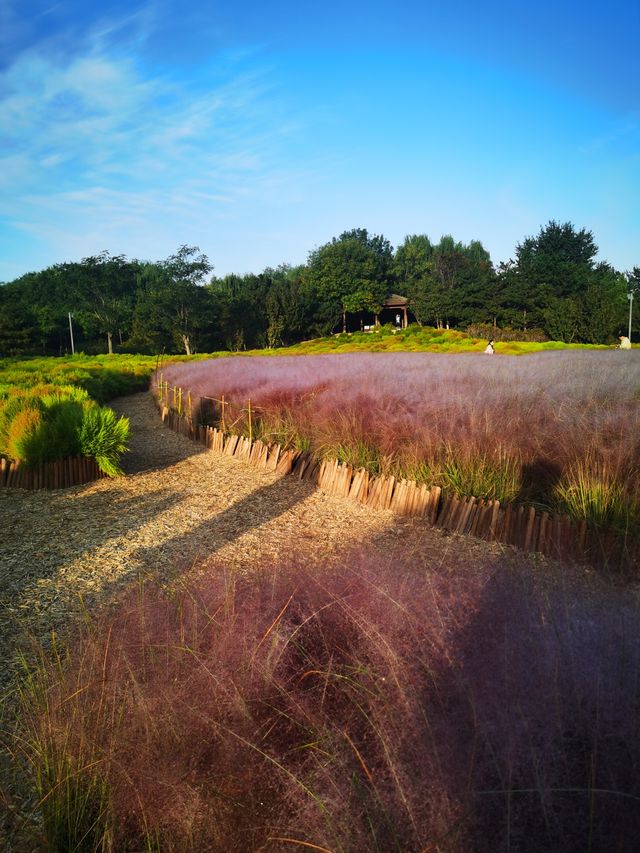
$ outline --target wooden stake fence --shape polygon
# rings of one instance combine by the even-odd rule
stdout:
[[[51,490],[71,487],[94,481],[106,477],[99,469],[95,460],[85,457],[74,457],[43,464],[35,468],[28,468],[23,464],[0,458],[0,487],[12,487],[33,490]]]
[[[405,479],[397,480],[392,476],[371,477],[368,471],[341,464],[335,459],[325,459],[320,462],[308,453],[284,449],[278,444],[267,445],[261,441],[225,433],[224,429],[192,424],[192,420],[167,406],[170,389],[159,383],[158,404],[162,419],[170,428],[181,434],[196,440],[216,453],[240,459],[253,466],[285,474],[292,473],[301,479],[312,483],[327,493],[352,499],[376,509],[388,509],[398,515],[424,518],[435,527],[493,542],[500,542],[530,552],[539,552],[548,556],[578,560],[605,560],[614,549],[614,536],[587,528],[586,521],[577,522],[566,516],[557,516],[522,505],[501,505],[499,501],[444,495],[439,487],[429,487]],[[623,563],[633,565],[640,557],[636,544],[634,554],[623,554]],[[250,403],[247,410],[250,418],[253,410]]]

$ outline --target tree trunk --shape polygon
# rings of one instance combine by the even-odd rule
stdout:
[[[180,337],[182,337],[182,341],[185,349],[185,352],[187,356],[191,356],[190,339],[188,335],[184,334]]]
[[[112,332],[108,330],[107,334],[108,344],[108,354],[111,355],[113,354],[113,349]]]
[[[343,322],[342,325],[342,330],[343,334],[346,333],[347,329],[346,324],[346,311],[343,310],[342,315]]]

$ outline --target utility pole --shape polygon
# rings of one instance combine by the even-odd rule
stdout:
[[[632,316],[632,311],[634,295],[633,291],[626,294],[630,304],[629,311],[629,317],[628,336],[630,342],[631,340]]]
[[[72,315],[70,311],[69,310],[68,314],[70,334],[71,347],[72,351],[72,355],[75,355],[74,342],[72,322]]]

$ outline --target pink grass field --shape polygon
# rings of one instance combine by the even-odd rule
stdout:
[[[28,703],[28,741],[47,742],[49,752],[71,757],[64,767],[76,786],[97,775],[106,781],[105,834],[111,846],[94,849],[233,852],[308,849],[350,853],[497,853],[569,853],[588,850],[632,853],[640,833],[640,743],[637,708],[640,682],[640,636],[637,607],[630,594],[609,589],[605,593],[567,579],[543,584],[504,560],[481,566],[443,565],[427,573],[400,559],[354,552],[339,567],[313,576],[294,562],[264,567],[248,576],[229,575],[216,563],[171,595],[149,587],[134,592],[120,608],[98,621],[74,648],[68,668],[53,667],[47,676],[46,706]],[[52,777],[44,809],[67,796],[68,780]],[[94,846],[101,837],[92,823]]]
[[[279,357],[240,357],[169,365],[163,371],[164,380],[190,391],[196,408],[200,397],[226,398],[230,417],[244,419],[247,400],[275,435],[284,422],[320,450],[361,443],[381,454],[383,463],[410,473],[418,464],[441,456],[446,445],[463,458],[485,457],[514,459],[524,472],[523,495],[545,502],[545,489],[577,461],[586,462],[593,470],[609,472],[632,497],[640,490],[640,351],[567,351],[544,352],[520,357],[493,357],[480,354],[380,353]]]

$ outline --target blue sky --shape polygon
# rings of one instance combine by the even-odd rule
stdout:
[[[106,251],[152,261],[169,256],[182,244],[196,245],[209,256],[218,275],[305,261],[309,251],[349,228],[364,227],[398,245],[410,232],[482,241],[496,263],[514,256],[515,244],[553,218],[592,230],[602,258],[622,270],[640,264],[640,9],[638,0],[602,2],[407,2],[243,2],[87,2],[83,0],[0,0],[0,282],[60,262]]]

